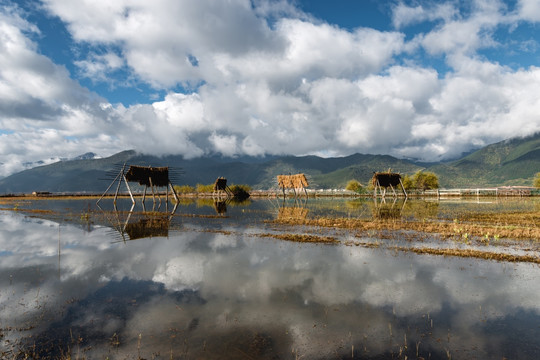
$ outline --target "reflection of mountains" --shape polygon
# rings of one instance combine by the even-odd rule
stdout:
[[[177,236],[170,235],[177,217],[169,219],[169,241],[142,241],[133,246],[116,246],[104,243],[101,230],[82,236],[81,230],[70,225],[60,228],[38,219],[26,219],[15,213],[0,218],[0,243],[5,252],[0,263],[0,288],[9,295],[1,298],[3,328],[20,329],[27,323],[37,326],[27,330],[9,330],[10,339],[18,335],[30,351],[36,351],[40,357],[58,358],[74,344],[66,334],[73,334],[75,351],[84,349],[81,358],[104,358],[114,350],[116,358],[151,358],[152,354],[171,354],[176,358],[191,358],[250,359],[405,359],[437,359],[460,358],[492,359],[501,354],[514,354],[510,358],[537,358],[540,308],[538,301],[540,268],[527,265],[517,266],[496,262],[423,256],[397,256],[392,252],[355,246],[324,247],[283,242],[253,241],[246,234],[267,232],[268,228],[237,226],[234,232],[209,232],[186,229]],[[148,218],[146,228],[159,229],[159,216],[134,212],[128,223],[141,224]],[[49,252],[62,242],[62,262]],[[305,214],[305,209],[289,207],[282,214]],[[61,266],[62,281],[55,280]],[[125,221],[128,213],[122,213],[118,216]],[[36,268],[42,281],[36,281]]]

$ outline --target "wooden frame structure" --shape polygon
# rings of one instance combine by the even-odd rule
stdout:
[[[224,192],[228,198],[233,196],[233,194],[227,184],[227,179],[223,177],[218,177],[220,178],[217,178],[214,184],[213,191],[213,195],[215,195],[220,198],[221,193]]]
[[[306,189],[309,185],[308,181],[304,173],[298,173],[300,174],[288,175],[277,175],[278,186],[282,189],[283,195],[285,198],[285,189],[292,189],[296,197],[298,196],[297,192],[297,188],[299,191],[303,190],[307,199],[307,191]]]
[[[98,200],[97,203],[101,200],[117,180],[118,182],[114,198],[114,204],[116,208],[116,202],[122,181],[124,181],[134,206],[136,203],[128,182],[137,182],[141,185],[145,186],[142,200],[143,208],[145,200],[147,188],[150,187],[152,191],[154,206],[156,201],[154,187],[166,187],[166,204],[168,204],[169,196],[169,187],[178,205],[179,200],[178,196],[169,178],[169,167],[147,167],[134,165],[130,165],[126,172],[126,164],[123,165],[119,172],[106,190]],[[161,198],[159,198],[159,203],[161,206]]]
[[[405,189],[401,179],[401,175],[399,173],[385,172],[374,172],[372,179],[372,183],[374,187],[374,197],[376,197],[380,194],[383,199],[385,197],[387,188],[390,187],[393,193],[393,197],[397,197],[395,189],[399,185],[400,185],[406,199],[408,196]]]

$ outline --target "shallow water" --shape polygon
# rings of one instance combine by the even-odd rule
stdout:
[[[280,226],[270,221],[281,216],[313,217],[317,216],[366,217],[389,216],[451,219],[456,212],[509,210],[536,211],[537,201],[434,202],[391,203],[374,205],[372,200],[309,200],[306,204],[265,198],[242,204],[226,204],[226,212],[211,201],[183,203],[171,217],[161,207],[159,215],[142,213],[138,203],[135,213],[129,215],[130,202],[120,201],[119,212],[112,212],[110,201],[102,201],[103,211],[95,207],[94,200],[44,200],[18,203],[17,211],[0,210],[0,351],[5,359],[21,353],[38,357],[69,358],[149,358],[290,359],[364,358],[487,359],[499,358],[524,359],[540,357],[540,269],[537,265],[422,255],[379,248],[287,242],[262,235],[298,232],[355,240],[356,234],[343,230]],[[28,212],[24,209],[53,210]]]

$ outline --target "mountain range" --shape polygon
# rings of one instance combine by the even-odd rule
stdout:
[[[179,155],[172,155],[160,157],[142,154],[132,151],[124,151],[106,158],[98,158],[96,154],[88,153],[76,158],[36,167],[14,174],[0,180],[0,194],[27,193],[34,191],[65,192],[79,192],[102,193],[112,181],[111,173],[118,170],[122,164],[147,166],[169,166],[179,174],[173,182],[180,185],[212,184],[219,175],[227,178],[229,183],[250,185],[253,189],[267,189],[276,188],[276,175],[281,174],[306,173],[311,188],[343,188],[349,180],[355,179],[364,184],[368,183],[374,172],[389,170],[405,174],[412,174],[419,170],[432,171],[438,175],[441,187],[466,187],[512,185],[532,185],[535,174],[540,171],[540,133],[529,137],[510,139],[484,147],[457,160],[432,164],[421,163],[385,155],[374,155],[356,154],[344,157],[326,158],[315,156],[282,156],[225,158],[217,156],[193,159],[185,159]]]

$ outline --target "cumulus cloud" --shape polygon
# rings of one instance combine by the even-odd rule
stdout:
[[[128,148],[155,154],[181,154],[189,158],[211,153],[227,155],[304,154],[346,155],[356,152],[389,154],[431,160],[452,158],[475,147],[510,137],[528,135],[540,130],[540,125],[534,113],[539,103],[534,97],[540,84],[538,67],[510,68],[478,52],[502,46],[495,32],[501,29],[510,33],[522,24],[538,21],[535,2],[522,0],[512,9],[500,2],[475,1],[466,11],[453,2],[441,4],[422,1],[411,6],[402,1],[392,8],[392,23],[397,31],[381,31],[364,27],[346,30],[303,13],[290,1],[238,0],[217,3],[213,1],[89,1],[43,0],[49,16],[57,16],[66,26],[76,44],[83,44],[89,51],[73,63],[82,77],[88,77],[93,82],[122,87],[128,83],[119,72],[167,94],[151,104],[115,105],[79,84],[66,69],[40,53],[39,29],[27,20],[15,5],[5,7],[0,14],[0,96],[1,177],[24,168],[24,162],[74,156],[89,151],[105,156]],[[423,55],[443,60],[449,70],[423,65]],[[515,47],[535,52],[528,38]],[[420,25],[422,30],[407,34],[412,25]]]
[[[95,81],[108,82],[108,74],[120,69],[124,66],[124,60],[119,56],[113,52],[109,52],[105,54],[90,54],[89,59],[76,61],[74,62],[76,66],[80,68],[81,74]]]
[[[424,21],[439,21],[437,20],[449,21],[455,18],[459,13],[455,3],[450,2],[440,3],[428,3],[427,8],[422,5],[409,6],[400,1],[392,8],[392,24],[397,28],[414,24],[420,23]]]
[[[361,338],[372,354],[387,351],[389,340],[399,338],[406,332],[409,342],[421,340],[424,349],[446,337],[451,328],[452,343],[462,348],[483,350],[482,344],[500,343],[498,334],[493,334],[491,322],[502,319],[502,324],[515,329],[515,313],[534,318],[540,314],[538,268],[533,264],[506,264],[501,262],[412,255],[401,256],[389,251],[343,246],[326,247],[288,243],[276,244],[271,240],[252,237],[266,231],[263,226],[253,225],[247,238],[243,224],[228,224],[229,234],[219,234],[197,231],[197,225],[188,221],[185,229],[164,239],[146,239],[138,241],[114,242],[114,230],[99,226],[89,233],[70,223],[59,224],[34,217],[29,218],[15,212],[3,214],[0,230],[0,244],[3,251],[0,269],[0,313],[4,322],[10,326],[32,320],[36,326],[23,332],[11,331],[6,337],[37,335],[49,328],[50,323],[62,320],[89,332],[95,329],[124,334],[120,350],[132,351],[136,346],[128,343],[131,330],[136,340],[141,333],[156,339],[144,349],[158,350],[164,344],[170,345],[171,326],[186,327],[194,317],[204,338],[217,339],[221,345],[225,335],[238,336],[238,326],[271,334],[277,328],[280,334],[291,333],[285,349],[299,348],[312,358],[343,347],[343,338],[352,338],[356,347]],[[123,311],[123,317],[112,323],[102,299],[117,298],[113,311]],[[410,328],[423,329],[422,324],[429,324],[431,318],[435,323],[427,328],[434,335],[426,337]],[[64,317],[67,305],[77,316]],[[109,336],[95,337],[98,342],[107,341]],[[39,269],[40,281],[36,282],[36,269]],[[167,335],[165,340],[159,340],[161,334]]]
[[[533,0],[519,0],[518,3],[519,15],[522,19],[534,22],[540,22],[540,2]]]

